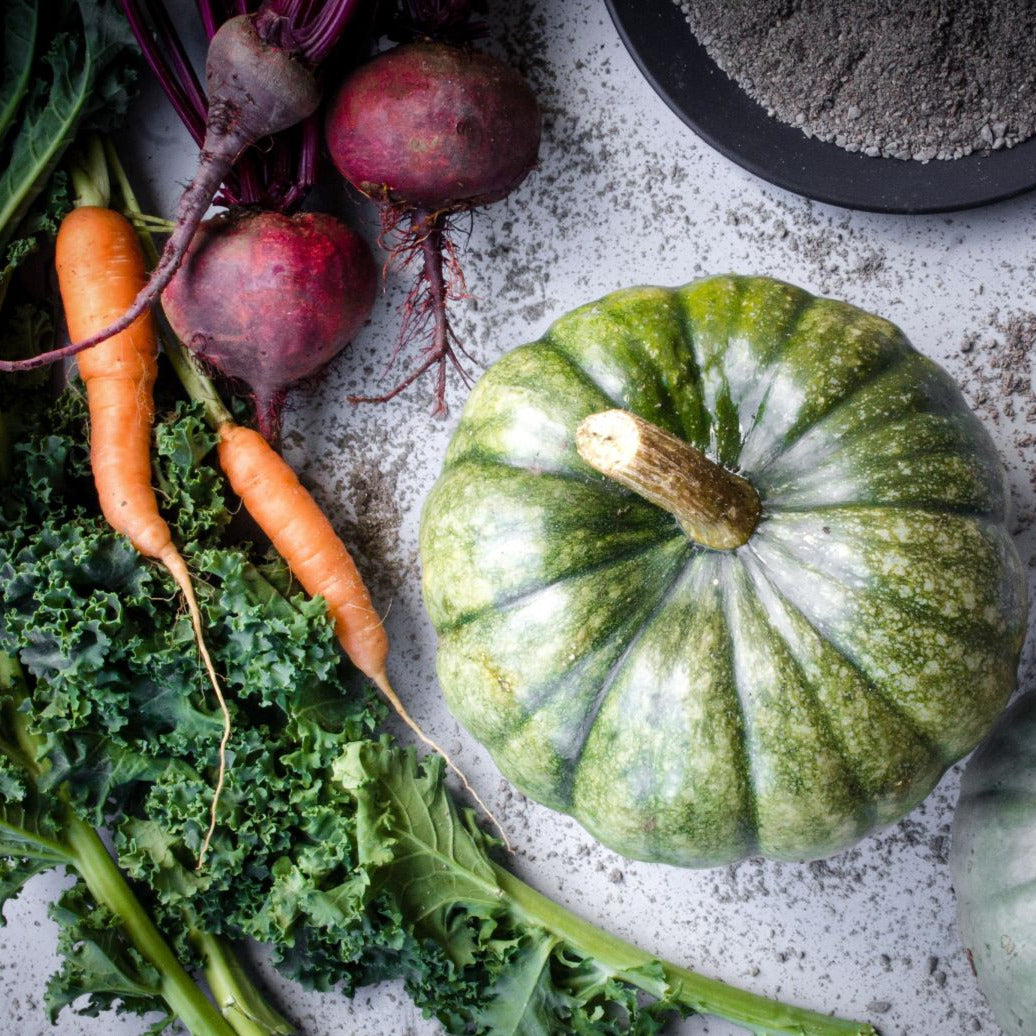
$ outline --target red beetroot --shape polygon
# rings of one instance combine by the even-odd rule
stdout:
[[[302,213],[291,217],[268,211],[217,217],[200,224],[181,266],[162,295],[163,308],[174,331],[197,356],[224,376],[250,387],[260,430],[271,441],[278,436],[281,410],[288,387],[320,370],[348,344],[369,317],[377,291],[377,271],[366,242],[337,219],[322,213]]]
[[[435,412],[444,412],[446,363],[452,363],[465,376],[454,348],[461,349],[446,317],[446,303],[464,290],[449,233],[452,216],[500,199],[514,189],[535,166],[540,136],[540,113],[534,94],[516,71],[496,58],[468,48],[428,41],[406,44],[380,54],[347,77],[329,109],[325,134],[331,156],[343,177],[382,206],[383,223],[388,233],[406,225],[392,256],[404,264],[418,257],[423,267],[405,305],[401,335],[393,359],[408,337],[430,325],[430,336],[417,367],[399,386],[380,397],[361,397],[366,401],[384,401],[395,396],[427,369],[438,366]]]
[[[437,211],[486,204],[507,196],[525,177],[536,163],[540,132],[539,108],[530,88],[512,67],[482,52],[434,42],[418,42],[391,49],[360,68],[342,85],[330,108],[326,126],[327,145],[341,174],[372,199]]]

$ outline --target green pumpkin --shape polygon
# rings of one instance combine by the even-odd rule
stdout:
[[[986,731],[1012,691],[1025,623],[1025,584],[1020,563],[1004,524],[1008,492],[996,449],[948,375],[921,354],[886,320],[771,279],[728,276],[704,280],[676,290],[651,287],[620,291],[562,317],[540,340],[508,353],[485,374],[470,396],[421,520],[424,601],[439,636],[438,673],[452,711],[526,795],[578,819],[597,839],[627,857],[706,867],[761,853],[777,859],[813,859],[839,850],[908,812]],[[694,522],[591,467],[577,449],[576,434],[588,416],[616,408],[637,415],[690,455],[712,458],[717,487],[734,490],[736,469],[759,502],[736,547],[707,547],[687,534]]]
[[[1036,1033],[1036,693],[1029,693],[1014,703],[967,765],[953,824],[950,861],[958,904],[958,928],[965,945],[969,949],[977,979],[1005,1033]]]

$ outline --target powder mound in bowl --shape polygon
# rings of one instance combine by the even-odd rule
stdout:
[[[677,0],[694,34],[718,65],[772,115],[812,136],[867,155],[928,162],[1013,146],[1036,133],[1036,0]]]

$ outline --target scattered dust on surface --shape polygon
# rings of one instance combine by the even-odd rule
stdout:
[[[965,374],[962,387],[972,406],[980,416],[995,423],[1002,419],[1023,416],[1027,424],[1036,427],[1036,393],[1033,380],[1033,358],[1036,353],[1036,311],[1018,310],[1003,313],[998,310],[990,313],[985,331],[973,331],[965,335],[959,347]],[[1031,432],[1016,438],[1016,444],[1033,445]]]
[[[967,332],[959,344],[959,378],[962,390],[977,415],[990,426],[1003,426],[1010,436],[1012,454],[1003,458],[1036,494],[1036,389],[1036,312],[1029,310],[992,311],[983,330]],[[1036,565],[1036,557],[1031,540],[1036,533],[1036,504],[1031,493],[1027,499],[1020,499],[1015,489],[1016,504],[1011,529],[1023,558],[1032,570]]]
[[[350,502],[354,518],[343,521],[341,531],[351,549],[364,561],[376,596],[385,599],[391,597],[392,588],[408,577],[414,561],[405,557],[400,538],[402,515],[398,499],[398,487],[401,471],[397,465],[394,470],[380,467],[365,459],[347,473],[347,484],[340,495]]]
[[[415,578],[417,567],[416,555],[401,533],[406,508],[414,503],[406,484],[414,450],[407,434],[393,434],[391,439],[376,439],[388,448],[374,449],[363,430],[376,415],[371,413],[366,420],[360,410],[348,416],[347,427],[339,427],[338,421],[328,421],[325,436],[331,447],[323,455],[306,448],[313,440],[311,435],[294,427],[284,438],[285,454],[293,458],[301,479],[314,494],[356,561],[375,600],[385,610],[392,602],[399,587]]]

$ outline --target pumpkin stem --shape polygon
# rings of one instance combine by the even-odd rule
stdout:
[[[750,483],[711,460],[696,448],[628,411],[615,409],[592,414],[582,421],[576,431],[576,447],[583,460],[598,471],[633,490],[650,502],[672,513],[689,537],[699,544],[715,549],[735,549],[748,541],[761,516],[761,500]]]

